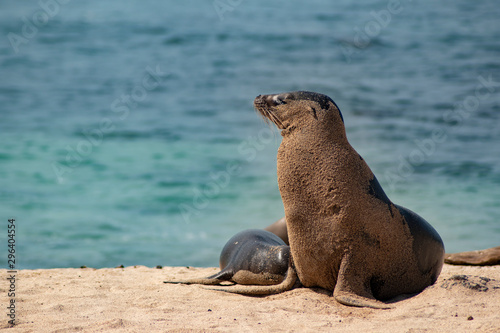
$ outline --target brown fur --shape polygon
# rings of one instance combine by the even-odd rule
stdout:
[[[283,139],[278,151],[278,183],[284,206],[288,236],[293,260],[300,282],[307,287],[319,287],[334,291],[333,295],[339,302],[347,305],[386,308],[385,304],[376,300],[386,300],[401,294],[417,293],[436,281],[443,263],[444,247],[438,234],[422,219],[415,214],[389,201],[369,167],[348,142],[341,114],[334,102],[328,96],[307,92],[293,92],[276,95],[257,96],[254,103],[258,111],[282,130]],[[415,227],[413,234],[409,224]]]

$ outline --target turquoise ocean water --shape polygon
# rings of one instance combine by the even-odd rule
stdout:
[[[5,245],[2,267],[6,267],[7,219],[16,218],[17,268],[88,267],[147,265],[217,266],[219,253],[226,240],[242,229],[264,227],[284,215],[276,179],[276,151],[282,137],[254,112],[252,104],[255,95],[295,90],[310,90],[325,93],[334,99],[343,112],[349,140],[368,163],[391,199],[425,217],[443,237],[448,253],[500,246],[500,8],[496,1],[307,1],[133,1],[42,1],[3,1],[0,5],[0,201],[0,246]]]

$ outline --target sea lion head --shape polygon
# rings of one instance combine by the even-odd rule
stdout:
[[[329,97],[325,95],[313,92],[303,91],[290,92],[277,94],[261,95],[257,96],[254,101],[254,106],[266,121],[271,121],[281,130],[283,136],[297,130],[302,130],[309,127],[318,127],[320,123],[323,126],[327,124],[340,124],[343,129],[343,118],[339,109],[333,100]]]

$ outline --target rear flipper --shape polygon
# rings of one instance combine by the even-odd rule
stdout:
[[[444,262],[448,264],[459,265],[476,265],[480,266],[493,265],[500,265],[500,246],[496,247],[483,250],[478,250],[474,251],[457,253],[451,254],[446,254],[445,257]]]
[[[206,289],[220,291],[245,295],[254,296],[260,296],[276,294],[290,290],[293,288],[297,280],[297,275],[295,269],[291,265],[287,271],[285,279],[281,283],[274,285],[259,286],[257,285],[247,286],[242,285],[232,286],[224,288],[204,288]]]
[[[390,306],[380,301],[376,300],[371,291],[366,286],[364,282],[364,277],[353,270],[352,267],[347,267],[348,258],[344,258],[342,261],[334,291],[332,296],[340,303],[347,306],[366,307],[380,309],[390,309]]]
[[[185,280],[177,281],[164,281],[164,283],[171,284],[191,284],[214,285],[220,285],[224,282],[230,282],[234,284],[231,280],[233,273],[228,271],[223,270],[219,272],[206,278],[194,278]]]

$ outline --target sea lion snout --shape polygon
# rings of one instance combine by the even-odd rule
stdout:
[[[280,129],[284,129],[285,127],[281,120],[277,117],[276,113],[276,106],[283,104],[285,104],[284,100],[285,94],[275,94],[273,95],[260,95],[255,98],[254,102],[254,106],[256,109],[266,121],[272,121]]]
[[[277,106],[278,105],[286,104],[284,100],[288,97],[287,95],[289,94],[272,94],[270,95],[260,95],[255,98],[254,105],[258,108],[264,104],[268,107],[272,108]]]

